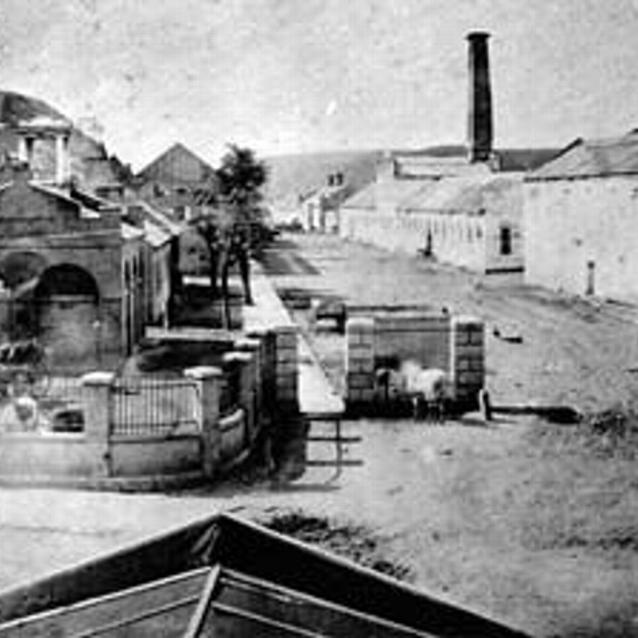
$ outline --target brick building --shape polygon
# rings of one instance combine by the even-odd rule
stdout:
[[[124,215],[127,206],[116,163],[84,136],[79,136],[68,120],[39,101],[12,94],[8,102],[5,94],[0,105],[1,132],[0,147],[5,153],[0,179],[0,343],[34,337],[46,347],[50,366],[77,370],[118,365],[121,356],[131,352],[143,333],[145,322],[164,320],[171,294],[172,240],[177,231],[158,213],[141,204],[144,215]],[[71,155],[73,137],[82,141],[84,158]],[[106,192],[120,201],[111,202],[95,194]]]

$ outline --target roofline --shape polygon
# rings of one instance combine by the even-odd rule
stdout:
[[[526,182],[554,181],[568,181],[592,179],[597,179],[619,177],[638,176],[638,168],[637,170],[627,171],[622,171],[594,174],[573,174],[551,175],[546,176],[542,175],[537,176],[531,175],[525,177],[523,181]]]
[[[202,158],[196,153],[179,141],[174,143],[168,148],[157,156],[143,168],[136,173],[136,177],[143,177],[143,174],[174,150],[182,150],[184,151],[193,157],[199,162],[203,164],[212,171],[214,172],[214,169],[211,164]]]

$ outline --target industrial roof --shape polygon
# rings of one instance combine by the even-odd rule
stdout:
[[[414,194],[424,186],[423,181],[415,180],[378,180],[353,196],[347,200],[342,205],[343,208],[355,208],[374,209],[381,207],[390,205],[395,207]]]
[[[495,200],[512,199],[516,196],[516,188],[522,181],[522,174],[510,174],[506,176],[493,174],[484,176],[446,178],[426,185],[399,206],[401,210],[412,212],[424,212],[481,213],[492,208]]]
[[[621,137],[587,140],[580,138],[571,143],[554,160],[549,162],[532,173],[528,179],[535,180],[567,179],[619,175],[638,174],[638,130],[634,130]]]

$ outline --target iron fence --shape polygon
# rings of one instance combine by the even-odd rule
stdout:
[[[189,379],[171,379],[147,377],[122,377],[115,380],[111,389],[110,417],[111,434],[125,436],[164,435],[199,432],[200,422],[198,416],[200,401],[196,382]]]

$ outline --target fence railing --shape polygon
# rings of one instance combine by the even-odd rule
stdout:
[[[183,433],[199,433],[200,423],[198,415],[200,399],[196,382],[189,379],[172,379],[145,377],[122,377],[115,380],[111,388],[110,421],[112,435],[132,436],[141,435],[164,435]]]

